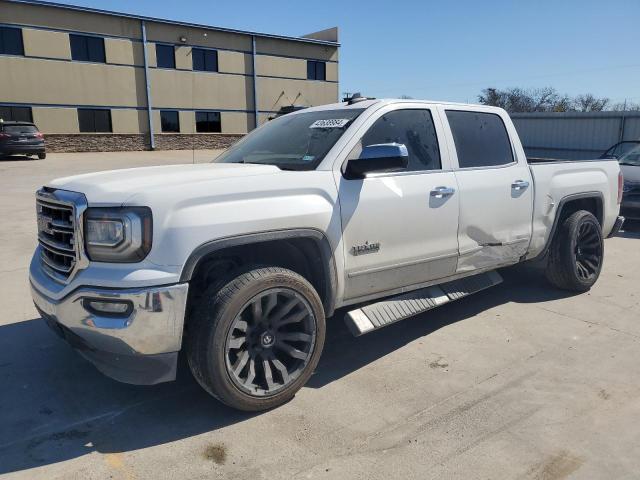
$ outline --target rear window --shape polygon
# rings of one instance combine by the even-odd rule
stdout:
[[[3,129],[5,133],[13,134],[30,133],[37,133],[38,129],[32,125],[5,125]]]
[[[447,110],[446,113],[453,136],[460,168],[469,168],[506,165],[514,161],[511,145],[505,126],[501,118],[497,114],[478,112]]]

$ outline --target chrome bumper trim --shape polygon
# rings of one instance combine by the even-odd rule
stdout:
[[[53,300],[31,283],[32,298],[36,306],[47,320],[57,322],[81,339],[88,349],[118,355],[150,355],[176,352],[181,349],[182,337],[188,290],[188,283],[133,289],[103,289],[92,287],[83,287],[75,290],[60,300]],[[121,317],[96,314],[87,310],[83,304],[84,299],[129,301],[133,306],[131,313]]]

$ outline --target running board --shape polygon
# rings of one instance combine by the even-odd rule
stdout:
[[[460,299],[472,294],[496,285],[504,281],[499,273],[494,271],[484,273],[398,295],[376,303],[370,304],[348,312],[345,316],[345,321],[354,336],[359,336],[422,313],[449,302]]]

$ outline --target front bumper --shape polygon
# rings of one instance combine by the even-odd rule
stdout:
[[[181,348],[182,334],[187,301],[188,284],[129,289],[104,289],[93,287],[80,287],[58,301],[51,298],[32,283],[31,290],[34,304],[49,326],[67,341],[107,376],[126,383],[151,385],[175,379],[178,352]],[[129,302],[132,307],[130,311],[118,316],[101,314],[89,309],[86,304],[87,300]]]

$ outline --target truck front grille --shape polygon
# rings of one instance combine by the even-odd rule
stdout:
[[[77,262],[77,252],[75,240],[76,234],[75,216],[74,205],[64,202],[38,196],[36,202],[38,233],[38,240],[41,247],[41,259],[46,266],[62,278],[68,278],[75,267]]]

